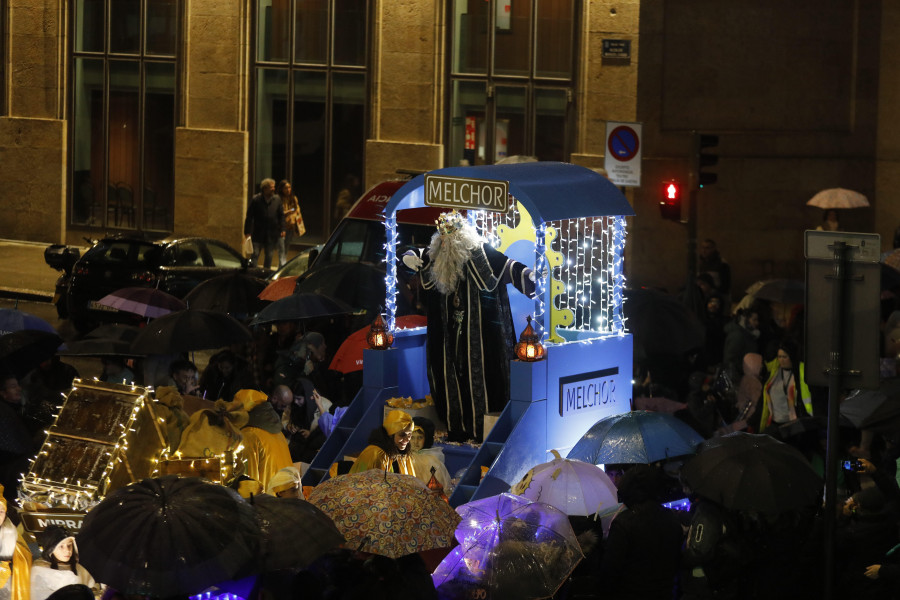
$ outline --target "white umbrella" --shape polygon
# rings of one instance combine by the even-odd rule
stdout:
[[[819,192],[808,201],[807,205],[818,207],[824,209],[844,209],[866,207],[870,206],[866,197],[861,193],[842,188],[831,188]]]

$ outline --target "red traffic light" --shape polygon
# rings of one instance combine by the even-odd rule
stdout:
[[[659,203],[661,215],[664,219],[676,221],[681,221],[681,206],[682,200],[680,183],[674,181],[663,182],[662,198]]]
[[[674,182],[670,182],[665,185],[665,200],[680,200],[680,189]]]

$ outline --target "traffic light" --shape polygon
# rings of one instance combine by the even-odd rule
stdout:
[[[663,182],[662,189],[662,195],[659,204],[662,218],[680,222],[681,218],[682,193],[680,184],[673,180]]]
[[[715,172],[710,172],[709,169],[717,166],[718,162],[718,155],[707,152],[717,147],[720,139],[717,135],[705,134],[699,134],[694,132],[694,162],[695,184],[697,188],[702,188],[716,183],[719,175]]]

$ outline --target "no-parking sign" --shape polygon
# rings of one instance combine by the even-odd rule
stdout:
[[[618,186],[641,187],[641,123],[628,123],[608,121],[606,127],[606,153],[604,166],[611,181]]]

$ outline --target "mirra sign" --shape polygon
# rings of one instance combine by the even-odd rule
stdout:
[[[508,191],[509,185],[507,181],[462,178],[460,177],[434,176],[425,174],[425,204],[429,206],[449,208],[460,210],[485,210],[499,212],[506,212],[508,208]]]

